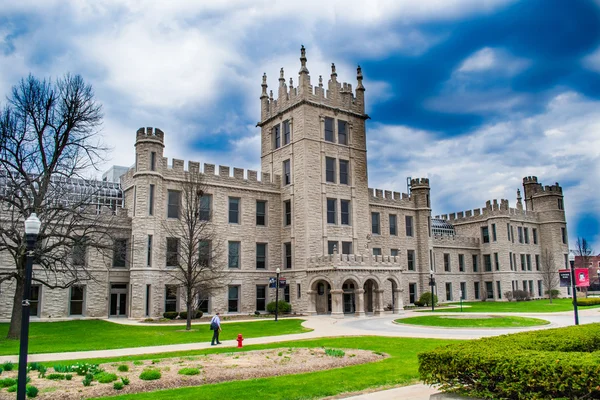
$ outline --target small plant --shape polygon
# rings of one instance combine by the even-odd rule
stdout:
[[[12,371],[14,368],[14,364],[12,362],[8,361],[4,363],[1,366],[4,372],[5,371]]]
[[[118,369],[119,372],[128,372],[129,370],[129,369],[128,365],[124,364],[120,364],[122,365],[119,365],[117,369]]]
[[[279,313],[289,313],[291,310],[291,305],[288,303],[284,301],[281,300],[277,303],[279,304],[277,308]],[[269,302],[267,306],[267,311],[270,313],[275,313],[276,307],[276,302]]]
[[[431,306],[432,297],[430,292],[426,292],[422,293],[419,299],[419,302],[424,306]],[[438,297],[434,295],[433,297],[434,305],[438,305]]]
[[[93,380],[93,378],[90,378],[89,375],[86,375],[82,382],[85,387],[91,386],[91,384]]]
[[[174,311],[172,312],[167,312],[163,313],[163,317],[170,320],[174,320],[179,314],[178,312]]]
[[[260,316],[260,312],[259,311],[255,311],[254,314],[256,316]]]
[[[68,372],[75,372],[78,374],[76,375],[84,376],[88,373],[91,373],[93,375],[103,371],[99,366],[98,364],[94,364],[85,363],[81,364],[75,364],[71,366],[70,367],[71,371]]]
[[[38,373],[38,377],[40,378],[44,378],[46,376],[47,368],[47,367],[43,365],[38,365],[40,366],[37,366]]]
[[[124,388],[124,384],[121,382],[114,382],[113,387],[116,390],[122,390]]]
[[[0,388],[3,388],[10,387],[16,384],[18,380],[11,378],[0,379]]]
[[[159,359],[155,359],[151,361],[152,364],[156,364],[160,363],[161,360]]]
[[[17,384],[15,384],[13,385],[9,387],[8,386],[7,392],[12,393],[17,391]]]
[[[139,366],[145,364],[142,361],[136,360],[134,362],[133,360],[133,364],[136,366]]]
[[[278,355],[280,358],[283,354],[283,352],[279,352]]]
[[[344,357],[345,353],[344,351],[336,349],[325,349],[325,354],[329,356],[336,357]]]
[[[88,379],[92,381],[94,380],[94,375],[92,373],[88,373],[85,375],[85,379]]]
[[[57,365],[53,365],[53,367],[54,371],[59,373],[76,372],[73,368],[75,366],[70,365],[56,364]]]
[[[3,370],[0,366],[0,376],[2,374]]]
[[[66,374],[65,377],[65,379],[69,381],[72,380],[73,375],[71,374]]]
[[[129,379],[125,377],[121,377],[121,380],[124,385],[128,385],[130,384],[130,380]]]
[[[51,380],[63,380],[65,379],[65,375],[64,374],[56,373],[51,373],[46,376],[46,379]]]
[[[26,396],[29,398],[34,398],[38,396],[39,391],[37,387],[31,385],[27,385],[26,388]]]
[[[95,375],[94,376],[95,379],[100,383],[109,383],[113,382],[117,380],[117,375],[113,373],[102,372]]]
[[[178,371],[178,374],[182,375],[186,375],[190,376],[191,375],[196,375],[200,374],[200,370],[197,368],[190,367],[186,368],[183,368]]]
[[[140,379],[145,380],[157,380],[161,378],[161,373],[158,369],[152,368],[147,368],[142,371],[142,372],[139,377]]]
[[[44,365],[37,362],[32,362],[28,364],[27,369],[28,372],[33,370],[35,371],[39,371],[39,368]]]

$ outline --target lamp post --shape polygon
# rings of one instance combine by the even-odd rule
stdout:
[[[434,305],[435,301],[434,294],[434,288],[435,284],[434,273],[433,269],[430,269],[430,279],[429,284],[431,287],[431,303],[432,313],[434,310]]]
[[[569,256],[569,260],[571,269],[571,284],[574,313],[575,325],[579,325],[578,309],[577,302],[575,274],[575,267],[574,269],[575,258],[572,252]]]
[[[279,321],[278,320],[278,311],[279,305],[278,301],[279,289],[279,282],[280,272],[281,272],[280,268],[277,268],[276,271],[276,297],[275,316],[275,322]]]
[[[27,249],[26,256],[25,280],[22,303],[22,319],[20,339],[20,343],[18,375],[17,400],[25,400],[26,396],[27,362],[28,342],[28,338],[30,315],[30,293],[32,277],[33,261],[33,251],[35,247],[40,228],[41,223],[36,214],[33,212],[25,222],[25,228]]]

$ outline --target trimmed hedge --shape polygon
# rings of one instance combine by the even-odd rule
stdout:
[[[170,320],[177,318],[177,317],[179,314],[178,312],[174,311],[172,312],[165,312],[163,313],[163,317],[167,319],[172,319]]]
[[[428,384],[440,384],[442,390],[486,398],[535,399],[558,398],[600,397],[600,323],[520,333],[476,340],[442,347],[419,355],[419,371],[421,380]]]
[[[577,301],[577,305],[580,306],[587,306],[600,305],[600,298],[578,298]]]
[[[192,319],[197,319],[202,317],[203,316],[203,312],[199,310],[197,310],[192,313]],[[187,311],[181,311],[179,314],[179,318],[182,319],[187,319]]]
[[[289,313],[291,310],[291,305],[285,301],[279,300],[278,304],[279,304],[277,308],[279,313]],[[275,313],[276,305],[276,301],[275,303],[274,301],[267,304],[267,311],[270,313]]]

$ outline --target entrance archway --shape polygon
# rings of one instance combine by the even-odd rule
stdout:
[[[358,287],[357,283],[351,279],[347,279],[342,285],[342,298],[343,314],[354,314],[356,311],[356,296],[355,292]]]
[[[315,310],[316,314],[328,314],[332,312],[332,306],[331,287],[330,283],[325,280],[319,280],[314,282],[311,289],[314,294],[314,298]]]
[[[363,287],[364,291],[364,311],[367,313],[373,313],[376,308],[376,290],[378,289],[378,285],[376,281],[372,279],[367,279],[365,282]]]

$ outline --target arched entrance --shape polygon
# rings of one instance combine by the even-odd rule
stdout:
[[[376,308],[376,296],[375,292],[378,288],[377,282],[372,279],[367,279],[365,282],[363,287],[364,291],[364,311],[367,313],[373,313]]]
[[[322,280],[317,280],[312,286],[312,290],[314,294],[315,298],[315,310],[317,314],[328,314],[332,312],[332,308],[331,286],[328,281]]]
[[[391,277],[387,279],[385,284],[387,293],[387,287],[390,287],[392,312],[395,313],[400,313],[403,308],[402,289],[399,288],[398,282]]]
[[[343,298],[342,296],[343,308],[343,314],[354,314],[356,311],[356,298],[355,291],[357,288],[357,284],[354,280],[348,279],[342,284]]]

